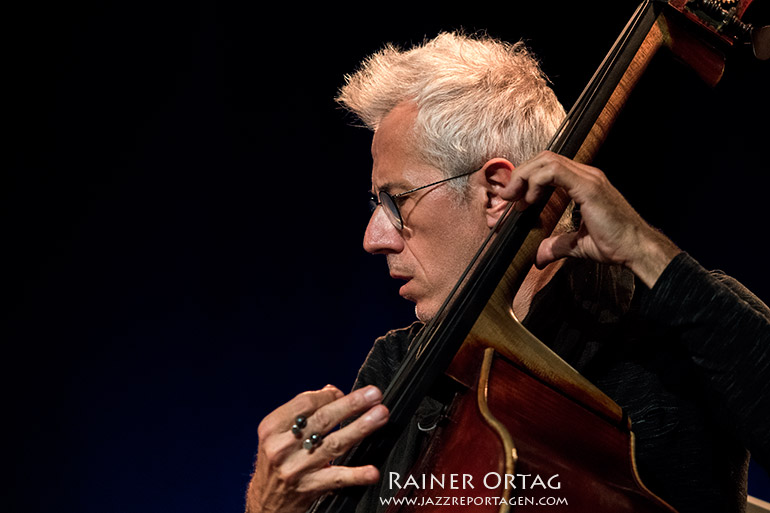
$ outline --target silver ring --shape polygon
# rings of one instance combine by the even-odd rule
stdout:
[[[302,436],[302,431],[301,433],[302,428],[306,427],[307,423],[307,418],[303,415],[299,415],[295,420],[294,424],[291,428],[292,433],[298,438]]]
[[[322,437],[317,433],[312,433],[308,438],[303,441],[302,447],[310,452],[318,445],[321,443]]]

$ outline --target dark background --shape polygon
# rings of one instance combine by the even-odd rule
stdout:
[[[7,465],[12,471],[7,511],[148,512],[240,511],[257,444],[256,427],[263,416],[299,392],[332,383],[347,389],[375,336],[412,321],[412,305],[398,298],[381,259],[365,255],[360,240],[366,223],[370,134],[334,106],[335,91],[361,58],[388,41],[406,45],[446,29],[485,30],[508,41],[524,38],[539,56],[565,106],[569,108],[632,12],[636,2],[588,2],[480,4],[453,10],[443,3],[427,4],[426,14],[386,4],[360,5],[352,12],[287,3],[265,9],[252,2],[106,2],[73,5],[30,4],[7,12],[3,29],[6,145],[2,193],[2,232],[4,261],[3,373]],[[723,268],[768,302],[770,285],[765,269],[767,228],[768,64],[738,54],[730,60],[723,82],[712,91],[676,62],[661,58],[642,82],[597,161],[641,213],[709,268]],[[752,469],[751,492],[770,501],[767,473],[758,467]]]

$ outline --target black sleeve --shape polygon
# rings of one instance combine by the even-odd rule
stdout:
[[[731,422],[737,435],[751,452],[753,457],[766,468],[770,468],[770,309],[738,282],[720,272],[708,272],[686,253],[681,253],[669,265],[651,290],[645,294],[641,304],[641,315],[655,325],[675,334],[694,364],[702,374],[717,411]]]

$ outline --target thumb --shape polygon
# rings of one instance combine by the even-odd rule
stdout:
[[[568,232],[549,237],[543,240],[538,248],[535,261],[536,267],[540,269],[553,262],[567,256],[574,256],[581,234],[578,232]]]

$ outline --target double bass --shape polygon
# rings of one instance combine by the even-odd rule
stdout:
[[[531,268],[539,242],[548,237],[569,207],[569,198],[560,189],[552,189],[544,200],[520,212],[508,207],[434,318],[421,329],[388,388],[384,391],[382,403],[390,410],[390,423],[349,451],[338,463],[346,466],[381,465],[425,397],[432,396],[443,404],[443,420],[434,430],[412,472],[439,475],[561,475],[569,484],[568,503],[550,505],[549,511],[606,511],[675,512],[673,508],[651,492],[640,479],[635,465],[632,423],[619,406],[529,332],[512,313],[513,300]],[[654,56],[664,47],[687,64],[708,84],[715,85],[722,77],[726,52],[746,41],[760,60],[770,58],[770,32],[740,21],[752,0],[646,0],[638,7],[549,144],[548,149],[582,163],[591,163],[629,96]],[[516,503],[516,489],[503,481],[496,486],[475,488],[473,495],[494,500],[456,506],[460,510],[507,512],[539,507],[536,503]],[[328,495],[313,504],[313,513],[344,513],[354,511],[365,490],[354,486]],[[388,511],[445,511],[445,505],[417,501],[395,503]],[[469,493],[460,487],[443,490],[441,494],[461,498]],[[420,486],[402,490],[402,498],[419,498]],[[474,458],[464,457],[471,446]]]

